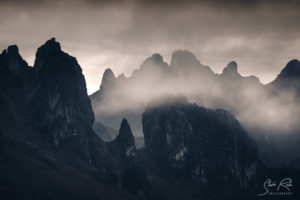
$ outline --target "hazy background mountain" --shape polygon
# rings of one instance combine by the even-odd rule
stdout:
[[[145,60],[139,68],[133,72],[132,76],[128,77],[121,75],[116,77],[111,69],[108,69],[104,72],[101,85],[99,90],[90,96],[96,120],[109,127],[117,129],[123,117],[127,118],[132,127],[133,133],[139,139],[142,135],[141,114],[149,101],[151,99],[164,94],[181,94],[187,97],[191,102],[195,102],[199,105],[214,109],[223,108],[231,111],[242,124],[253,138],[260,144],[259,149],[263,157],[270,158],[270,156],[265,156],[264,147],[266,145],[270,145],[277,150],[272,152],[284,152],[282,156],[283,160],[279,159],[267,162],[274,164],[283,163],[287,160],[290,162],[298,162],[299,156],[295,153],[298,149],[296,147],[299,142],[299,138],[300,128],[299,118],[300,114],[299,103],[299,78],[298,73],[300,68],[299,61],[293,60],[288,63],[273,82],[267,85],[262,84],[256,76],[242,76],[238,71],[238,64],[234,61],[230,62],[223,70],[221,74],[214,73],[210,67],[204,65],[189,51],[178,50],[173,53],[172,58],[169,65],[164,61],[161,55],[155,54]],[[286,146],[290,149],[285,151]]]

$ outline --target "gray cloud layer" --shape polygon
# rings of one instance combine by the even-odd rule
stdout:
[[[275,0],[247,0],[243,1],[233,0],[226,1],[216,0],[211,1],[205,0],[195,1],[172,0],[155,1],[145,0],[113,1],[79,0],[75,1],[67,0],[42,1],[32,0],[23,1],[15,0],[0,0],[0,48],[4,49],[11,44],[18,44],[23,57],[32,65],[36,48],[51,37],[55,36],[65,51],[78,58],[87,80],[89,92],[95,91],[99,86],[102,74],[106,67],[111,67],[117,75],[123,72],[128,75],[141,64],[144,59],[156,52],[161,53],[167,61],[170,60],[171,54],[175,49],[187,49],[194,52],[203,64],[210,65],[215,72],[220,72],[229,60],[236,60],[239,64],[239,70],[243,75],[255,74],[265,83],[275,78],[282,68],[290,59],[299,58],[300,40],[300,11],[300,2],[295,0],[287,0],[283,1]]]

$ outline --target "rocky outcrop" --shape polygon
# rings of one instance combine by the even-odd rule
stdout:
[[[273,81],[269,84],[268,85],[273,88],[279,89],[281,91],[287,91],[294,92],[296,101],[300,101],[300,63],[298,60],[294,59],[287,63],[287,64],[274,81]]]
[[[228,64],[223,70],[222,75],[227,77],[228,78],[233,78],[231,79],[237,78],[241,78],[241,75],[238,73],[237,68],[237,63],[234,61],[233,61],[229,63]]]
[[[121,159],[127,160],[128,159],[132,159],[137,156],[137,150],[135,146],[134,137],[132,133],[131,129],[126,119],[123,119],[119,130],[119,134],[117,136],[114,140],[115,141],[110,142],[109,145],[110,146],[113,153],[120,155]]]
[[[8,72],[10,72],[16,75],[18,74],[22,74],[27,70],[29,70],[27,62],[23,60],[24,59],[20,56],[18,48],[16,45],[12,45],[7,48],[7,50],[4,50],[0,56],[1,58],[1,71],[4,70]]]
[[[105,70],[103,75],[101,85],[100,84],[100,89],[101,91],[113,89],[114,83],[116,79],[116,78],[113,72],[110,68],[109,68]]]
[[[153,55],[145,60],[140,67],[140,69],[133,72],[133,77],[139,78],[139,76],[146,76],[148,73],[148,76],[156,75],[160,75],[160,73],[164,75],[171,71],[170,70],[169,66],[165,61],[164,63],[163,57],[159,54],[153,54]],[[155,78],[157,77],[153,77],[151,78]]]
[[[72,146],[88,160],[90,156],[88,134],[91,134],[94,121],[94,116],[90,101],[87,95],[86,84],[81,68],[75,58],[62,51],[59,43],[53,38],[48,41],[37,50],[34,68],[38,78],[36,84],[35,92],[33,98],[32,105],[34,108],[40,121],[42,130],[46,137],[50,138],[55,146],[64,148],[64,145]]]
[[[90,101],[87,95],[85,81],[80,67],[75,59],[62,51],[59,43],[52,38],[37,50],[35,67],[29,67],[19,54],[17,46],[11,46],[0,55],[0,163],[0,199],[96,199],[100,197],[104,199],[136,199],[125,190],[112,187],[120,182],[116,177],[120,177],[121,166],[119,162],[108,150],[104,142],[93,132],[92,127],[94,119]],[[79,190],[73,188],[81,188]]]
[[[299,60],[295,59],[290,61],[289,61],[282,71],[280,73],[277,78],[277,80],[280,79],[285,79],[296,78],[300,78],[300,64]]]
[[[189,51],[185,50],[178,50],[174,52],[173,52],[171,60],[170,66],[174,71],[181,72],[186,73],[184,72],[189,72],[189,70],[201,70],[204,72],[210,73],[214,74],[213,73],[209,67],[207,66],[202,65],[195,55]]]
[[[147,172],[143,165],[143,164],[139,158],[139,153],[135,146],[134,138],[129,125],[126,119],[123,119],[120,127],[118,136],[111,142],[108,143],[108,148],[112,155],[116,156],[120,162],[120,164],[122,167],[122,172],[120,175],[121,179],[120,183],[121,187],[132,192],[137,195],[141,198],[145,198],[145,195],[148,190],[148,181]]]
[[[173,177],[179,174],[200,184],[217,186],[227,185],[233,188],[247,189],[254,186],[258,180],[258,171],[260,163],[257,154],[256,145],[248,136],[238,121],[228,111],[222,110],[212,110],[197,106],[197,105],[179,101],[173,101],[173,103],[164,102],[160,105],[152,106],[147,107],[142,117],[145,142],[145,147],[154,161],[158,166],[160,173],[171,173]]]

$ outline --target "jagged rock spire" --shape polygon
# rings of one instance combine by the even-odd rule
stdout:
[[[278,76],[278,78],[300,78],[300,64],[299,60],[295,59],[293,60],[291,60],[281,72]]]
[[[140,68],[142,70],[152,70],[153,68],[157,68],[161,70],[169,69],[169,65],[165,62],[164,63],[163,58],[160,54],[156,53],[157,54],[154,54],[150,57],[146,59],[143,63]]]
[[[100,87],[100,90],[106,90],[104,89],[112,87],[112,84],[113,86],[115,79],[116,81],[116,78],[113,72],[110,68],[108,68],[104,71],[103,75],[102,80]]]
[[[173,52],[170,67],[171,65],[171,68],[175,69],[187,66],[187,67],[191,66],[195,66],[200,65],[200,62],[192,52],[185,50],[177,50]]]
[[[222,75],[230,78],[234,78],[241,77],[241,76],[238,71],[237,68],[237,63],[234,61],[230,61],[232,62],[229,62],[227,66],[223,69],[223,71]]]
[[[36,84],[37,86],[34,101],[32,103],[37,113],[44,132],[52,137],[52,141],[54,145],[63,148],[68,145],[75,146],[79,153],[81,153],[85,158],[89,159],[89,151],[88,136],[91,132],[94,121],[94,116],[90,101],[88,97],[85,80],[80,66],[75,58],[62,51],[59,43],[53,38],[49,40],[37,50],[34,68],[36,70],[38,79]]]
[[[134,136],[133,135],[129,124],[127,120],[124,118],[121,123],[120,130],[119,128],[119,133],[115,140],[118,143],[122,146],[126,148],[126,149],[130,147],[134,147],[135,148],[134,140]]]
[[[12,46],[8,46],[7,50],[4,50],[0,55],[1,59],[0,64],[2,69],[0,70],[4,70],[9,71],[15,74],[20,74],[26,70],[28,66],[27,62],[23,60],[23,59],[19,53],[19,49],[18,49],[17,45],[10,45]]]
[[[202,75],[203,73],[205,74],[212,75],[213,73],[210,67],[201,64],[201,63],[192,52],[185,50],[177,50],[173,52],[171,61],[170,66],[170,68],[177,72],[181,74],[191,74],[196,75],[199,71]]]

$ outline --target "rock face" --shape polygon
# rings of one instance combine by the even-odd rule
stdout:
[[[28,64],[23,59],[20,55],[19,52],[18,48],[16,45],[12,45],[7,48],[7,50],[4,50],[1,55],[1,66],[2,66],[1,70],[5,70],[10,72],[14,74],[21,74],[25,72],[23,71],[26,71],[28,67]]]
[[[278,79],[285,79],[296,78],[300,78],[300,64],[299,60],[293,59],[295,60],[291,60],[280,73],[277,78]]]
[[[131,149],[135,149],[134,140],[133,133],[132,135],[131,129],[126,119],[123,119],[121,125],[118,136],[117,136],[115,140],[119,145],[119,146],[123,147],[126,151],[126,152],[131,153],[127,150]]]
[[[145,60],[142,64],[139,70],[136,70],[133,74],[133,76],[146,76],[147,74],[151,76],[155,75],[159,75],[161,73],[164,75],[170,71],[169,65],[165,62],[163,61],[163,57],[159,54],[153,54],[153,55]],[[149,73],[151,74],[148,74]]]
[[[131,131],[131,129],[126,119],[123,119],[120,127],[118,136],[116,137],[114,141],[112,141],[110,145],[114,146],[115,149],[117,149],[119,155],[120,154],[126,158],[130,158],[136,156],[137,152],[134,141],[134,137]]]
[[[294,59],[289,62],[280,73],[274,81],[269,84],[269,86],[282,90],[285,90],[290,91],[295,93],[295,97],[297,101],[300,101],[300,63],[298,60]]]
[[[216,186],[227,185],[233,188],[247,189],[254,186],[258,180],[258,166],[260,162],[257,155],[256,145],[248,136],[239,123],[230,113],[224,110],[211,110],[200,107],[194,104],[189,104],[185,101],[174,101],[171,103],[166,102],[159,105],[147,107],[142,116],[145,141],[145,147],[150,153],[150,155],[158,166],[162,173],[169,173],[180,174],[202,184]]]
[[[241,75],[238,73],[237,68],[237,63],[234,61],[230,62],[223,70],[223,71],[222,75],[227,77],[230,78],[234,79],[235,78],[241,78]]]
[[[36,59],[34,66],[38,79],[36,83],[37,87],[34,99],[35,108],[43,130],[47,133],[49,133],[53,143],[56,146],[61,146],[65,142],[69,143],[72,139],[71,145],[75,145],[85,158],[89,158],[89,152],[88,135],[92,130],[92,126],[94,122],[94,116],[89,98],[87,96],[86,84],[80,67],[75,58],[70,56],[62,51],[59,42],[58,44],[53,37],[37,50]]]
[[[257,195],[251,188],[256,182],[260,166],[255,147],[237,120],[225,110],[209,110],[190,103],[183,97],[166,96],[150,103],[143,116],[143,123],[146,142],[146,148],[136,149],[134,136],[127,120],[123,118],[118,134],[114,140],[106,143],[99,138],[92,129],[94,118],[93,111],[86,90],[85,80],[76,59],[63,52],[58,42],[53,37],[37,50],[35,66],[30,68],[19,54],[17,46],[11,46],[0,55],[0,195],[0,199],[10,200],[21,199],[68,199],[81,200],[110,199],[114,200],[159,199],[185,200],[198,199],[245,199],[244,191]],[[139,101],[130,100],[128,105],[132,106],[137,102],[142,102],[140,106],[150,97],[148,90],[154,87],[154,91],[164,85],[163,75],[152,82],[152,78],[144,79],[153,68],[160,72],[170,70],[160,55],[153,55],[142,67],[145,71],[136,77],[127,78],[121,75],[116,79],[111,70],[106,70],[100,90],[107,92],[106,101],[115,100],[114,106],[120,104],[119,98],[110,97],[125,97],[116,92],[112,96],[110,89],[121,86],[127,92],[137,95],[143,88],[147,88],[146,98]],[[112,131],[98,122],[94,127],[105,134]],[[148,83],[133,87],[136,79],[144,80]],[[137,114],[130,119],[136,122]],[[178,71],[169,75],[177,77]],[[141,111],[131,110],[135,114]],[[121,98],[122,103],[128,98]],[[120,111],[119,117],[125,113]],[[288,177],[296,177],[288,173]],[[113,107],[107,107],[108,111]]]
[[[172,55],[172,57],[170,65],[171,69],[172,69],[180,74],[190,74],[195,73],[195,71],[199,72],[196,74],[201,73],[207,75],[212,75],[214,74],[211,69],[207,66],[202,65],[195,55],[189,51],[185,50],[176,50]]]
[[[121,181],[110,177],[121,177],[121,167],[119,160],[108,151],[105,143],[93,132],[92,128],[94,117],[90,101],[87,95],[85,81],[76,59],[61,51],[60,44],[52,38],[37,50],[35,66],[30,68],[19,54],[17,46],[11,46],[0,55],[0,152],[0,199],[96,199],[100,197],[104,199],[126,199],[134,199],[127,191],[120,188],[113,188]]]
[[[111,70],[105,71],[100,89],[90,96],[95,113],[96,121],[113,128],[117,129],[122,119],[126,117],[130,123],[133,131],[136,136],[142,136],[141,114],[144,108],[148,104],[149,100],[158,96],[171,93],[176,94],[182,94],[193,100],[199,104],[208,107],[219,107],[221,103],[223,107],[228,109],[238,104],[233,103],[237,98],[239,102],[245,102],[245,94],[239,90],[252,89],[249,85],[254,83],[255,88],[260,87],[261,84],[257,78],[253,77],[243,77],[238,73],[236,62],[230,62],[221,75],[215,74],[209,67],[202,64],[193,53],[185,50],[177,50],[172,55],[170,66],[164,61],[161,55],[155,54],[148,58],[141,64],[140,68],[134,71],[132,76],[125,78],[120,76],[116,79]],[[110,85],[109,91],[104,89]]]
[[[109,67],[108,69],[106,69],[103,75],[102,81],[100,86],[100,90],[103,91],[113,89],[114,83],[114,82],[116,78],[113,72]]]

